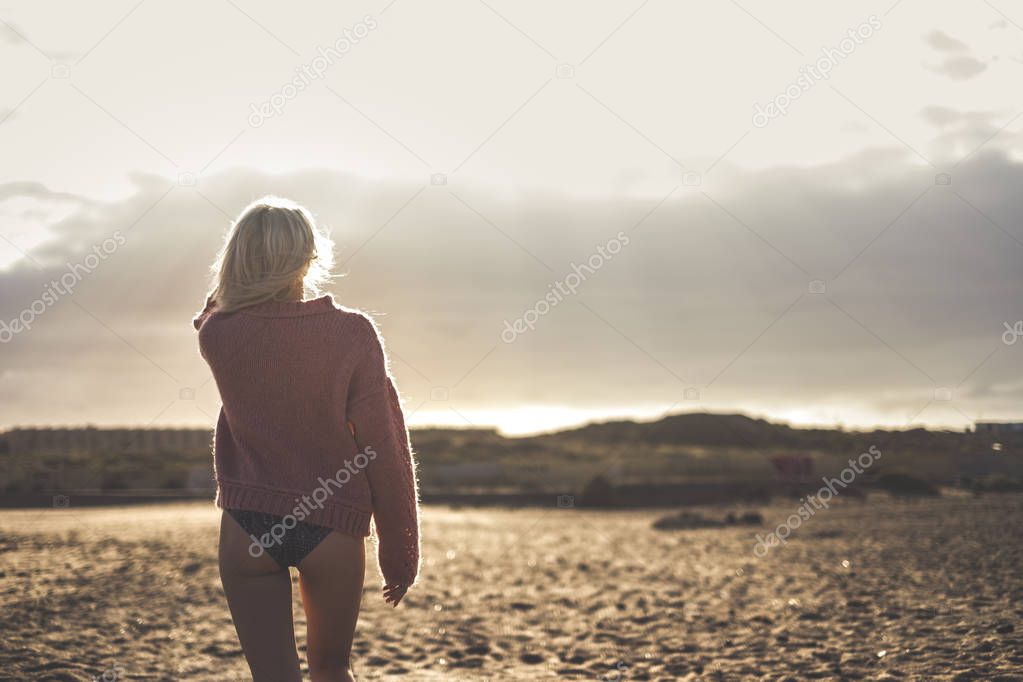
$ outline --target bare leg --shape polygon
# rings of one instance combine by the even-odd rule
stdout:
[[[361,601],[365,570],[365,540],[333,531],[299,565],[301,594],[307,622],[307,653],[311,682],[355,682],[350,666],[351,649]]]
[[[289,571],[280,567],[272,557],[265,553],[255,558],[249,552],[252,539],[227,512],[222,514],[219,556],[221,580],[239,639],[253,678],[253,682],[302,682],[295,640],[292,607],[291,579]]]

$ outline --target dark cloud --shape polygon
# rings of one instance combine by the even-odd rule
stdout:
[[[834,406],[839,419],[855,421],[842,410],[881,410],[907,416],[933,399],[935,387],[962,385],[960,411],[993,416],[1017,405],[1022,388],[1003,379],[1022,370],[1019,354],[1007,347],[975,370],[1000,342],[1004,323],[1018,318],[1018,296],[1023,287],[1022,168],[997,151],[978,153],[955,169],[949,185],[935,185],[935,172],[902,152],[875,150],[834,164],[745,173],[722,163],[702,188],[680,188],[651,214],[663,197],[584,199],[548,193],[498,195],[483,188],[384,184],[326,170],[274,175],[236,169],[200,179],[198,188],[176,186],[164,178],[139,174],[133,195],[114,202],[79,202],[71,214],[50,227],[54,239],[34,252],[42,268],[23,261],[0,273],[0,321],[16,317],[96,245],[120,231],[125,243],[3,349],[0,402],[7,423],[60,422],[203,423],[216,411],[216,393],[197,354],[190,319],[203,299],[211,263],[232,215],[264,192],[289,196],[309,206],[335,238],[343,276],[333,289],[340,302],[379,313],[401,383],[414,407],[427,401],[434,386],[449,387],[456,409],[505,408],[526,404],[621,410],[637,404],[675,405],[688,385],[699,387],[704,401],[754,411]],[[626,231],[631,242],[536,323],[536,329],[506,345],[500,333],[619,231]],[[34,183],[0,185],[0,195],[66,203],[74,200]],[[178,400],[181,388],[197,388],[196,401]],[[930,112],[936,120],[955,122],[955,112]],[[810,293],[812,280],[822,280],[826,294]]]

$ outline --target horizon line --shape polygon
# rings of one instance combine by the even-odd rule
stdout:
[[[407,426],[410,432],[431,430],[450,431],[491,431],[505,438],[524,438],[558,434],[582,429],[587,427],[618,423],[653,424],[670,418],[700,415],[711,417],[740,417],[803,431],[821,430],[848,433],[870,433],[880,431],[900,432],[920,429],[939,432],[971,432],[971,427],[981,424],[1006,424],[1023,423],[1023,419],[973,419],[971,426],[929,426],[925,424],[895,426],[878,423],[867,426],[846,426],[840,422],[799,424],[788,420],[772,418],[742,411],[716,411],[700,410],[673,412],[650,418],[623,415],[619,416],[610,415],[605,418],[587,420],[535,431],[509,433],[496,424],[472,424],[460,425],[426,422]],[[215,430],[215,425],[195,424],[164,425],[86,422],[87,423],[11,424],[0,426],[0,434],[21,430],[70,430],[77,429],[157,431],[162,430]]]

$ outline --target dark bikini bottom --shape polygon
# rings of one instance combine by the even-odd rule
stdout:
[[[253,542],[249,549],[250,555],[257,557],[265,553],[269,554],[281,567],[296,566],[332,532],[330,528],[299,521],[292,517],[285,522],[285,517],[259,512],[236,510],[226,510],[252,538]]]

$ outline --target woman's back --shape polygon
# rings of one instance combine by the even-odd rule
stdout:
[[[209,364],[218,385],[223,405],[216,430],[214,456],[219,506],[231,509],[248,509],[282,515],[292,513],[303,498],[313,499],[302,514],[313,523],[363,535],[368,534],[371,515],[377,510],[383,553],[389,555],[392,543],[384,516],[404,515],[403,527],[417,527],[414,472],[407,434],[376,329],[364,314],[337,306],[330,296],[307,301],[272,301],[225,314],[207,310],[196,319],[201,353]],[[386,510],[373,504],[375,480],[377,501],[394,500]],[[358,439],[350,430],[349,423],[359,424]],[[400,579],[415,580],[405,568]],[[388,571],[387,558],[381,557],[381,568]],[[400,552],[406,554],[414,548],[402,546]]]
[[[199,335],[200,351],[211,367],[225,408],[216,433],[217,475],[234,479],[243,474],[234,467],[258,468],[265,479],[309,487],[332,461],[340,462],[355,455],[356,445],[346,426],[346,406],[351,375],[361,353],[365,353],[366,335],[359,314],[337,309],[329,297],[309,301],[269,302],[228,314],[213,314],[203,321]]]
[[[290,567],[298,567],[308,625],[308,660],[314,679],[351,679],[349,659],[362,591],[365,538],[375,522],[384,599],[396,606],[417,578],[420,558],[416,468],[399,398],[375,324],[364,314],[337,306],[330,296],[303,300],[329,270],[331,243],[316,228],[308,211],[290,201],[268,198],[250,206],[235,223],[215,266],[215,282],[204,310],[195,319],[200,351],[210,367],[223,400],[215,435],[214,459],[218,506],[223,508],[220,554],[222,580],[242,646],[255,679],[300,680],[292,621]]]

